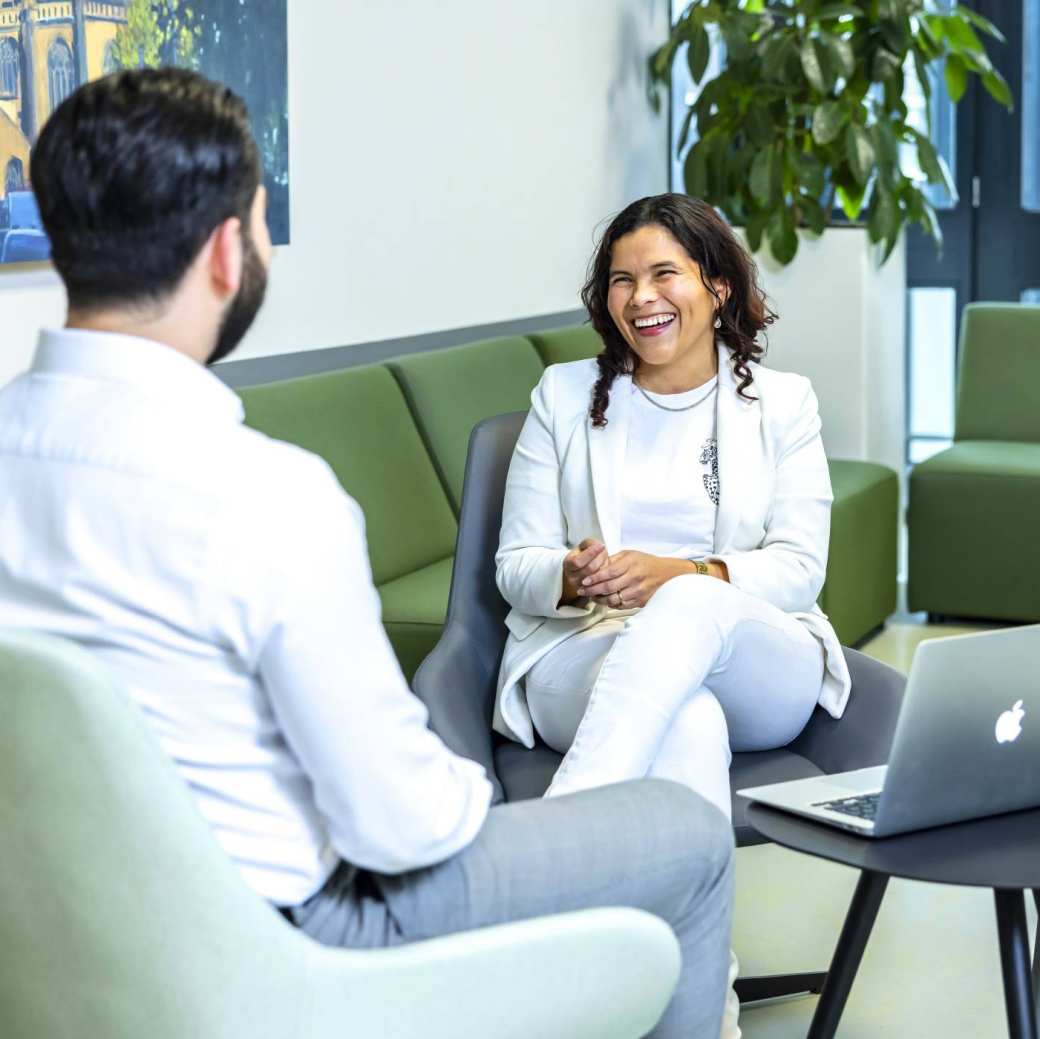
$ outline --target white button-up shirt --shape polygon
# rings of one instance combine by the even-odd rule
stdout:
[[[391,874],[440,861],[470,843],[486,817],[491,789],[481,766],[452,754],[427,727],[427,710],[408,690],[382,627],[366,552],[362,516],[321,458],[243,427],[240,399],[206,369],[167,346],[132,337],[69,330],[43,333],[32,368],[0,392],[0,626],[36,630],[70,638],[93,651],[129,691],[184,778],[227,852],[259,893],[277,904],[297,904],[319,889],[340,860]]]

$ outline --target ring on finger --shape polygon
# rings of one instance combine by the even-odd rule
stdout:
[[[621,608],[624,604],[623,593],[619,590],[614,593],[617,597],[617,606]]]

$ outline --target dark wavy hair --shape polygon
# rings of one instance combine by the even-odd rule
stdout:
[[[766,348],[757,338],[777,317],[759,284],[757,266],[730,228],[708,203],[674,192],[640,199],[630,204],[613,219],[599,241],[581,295],[593,326],[605,345],[596,359],[600,372],[593,391],[590,413],[594,427],[605,427],[610,390],[617,375],[634,373],[638,360],[608,312],[608,288],[613,246],[619,239],[647,225],[657,225],[668,231],[698,266],[704,287],[716,298],[721,326],[716,334],[730,350],[739,382],[738,393],[747,400],[756,399],[745,392],[754,380],[749,363],[760,360]],[[724,303],[712,282],[723,282],[729,290]]]

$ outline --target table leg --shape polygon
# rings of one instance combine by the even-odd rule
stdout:
[[[864,870],[857,884],[809,1031],[807,1039],[832,1039],[835,1033],[885,892],[889,876]]]
[[[1040,923],[1038,923],[1037,935],[1034,941],[1032,967],[1032,981],[1033,995],[1037,1010],[1038,1018],[1040,1018]],[[1040,888],[1032,888],[1035,909],[1040,913]]]
[[[1021,890],[995,889],[994,894],[1010,1039],[1037,1039],[1037,1020],[1030,975],[1029,941],[1026,921],[1024,896]]]

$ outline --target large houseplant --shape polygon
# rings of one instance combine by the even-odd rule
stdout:
[[[970,74],[978,75],[989,94],[1010,109],[1011,91],[988,57],[979,32],[1004,42],[995,25],[963,5],[946,9],[928,0],[860,0],[859,4],[813,0],[693,0],[675,24],[666,43],[650,59],[652,101],[659,106],[658,85],[669,82],[673,63],[683,44],[694,83],[703,81],[713,44],[726,47],[722,73],[705,83],[686,114],[678,145],[681,153],[694,127],[698,138],[685,156],[685,189],[718,207],[731,222],[742,225],[755,252],[765,236],[774,257],[785,265],[797,254],[799,226],[818,234],[828,225],[836,202],[849,220],[865,219],[871,241],[882,243],[886,260],[906,223],[919,222],[938,242],[942,239],[932,204],[907,168],[906,145],[911,147],[928,182],[951,185],[949,172],[927,135],[909,124],[905,96],[908,74],[916,75],[927,98],[934,74],[941,68],[952,101],[962,98]]]

